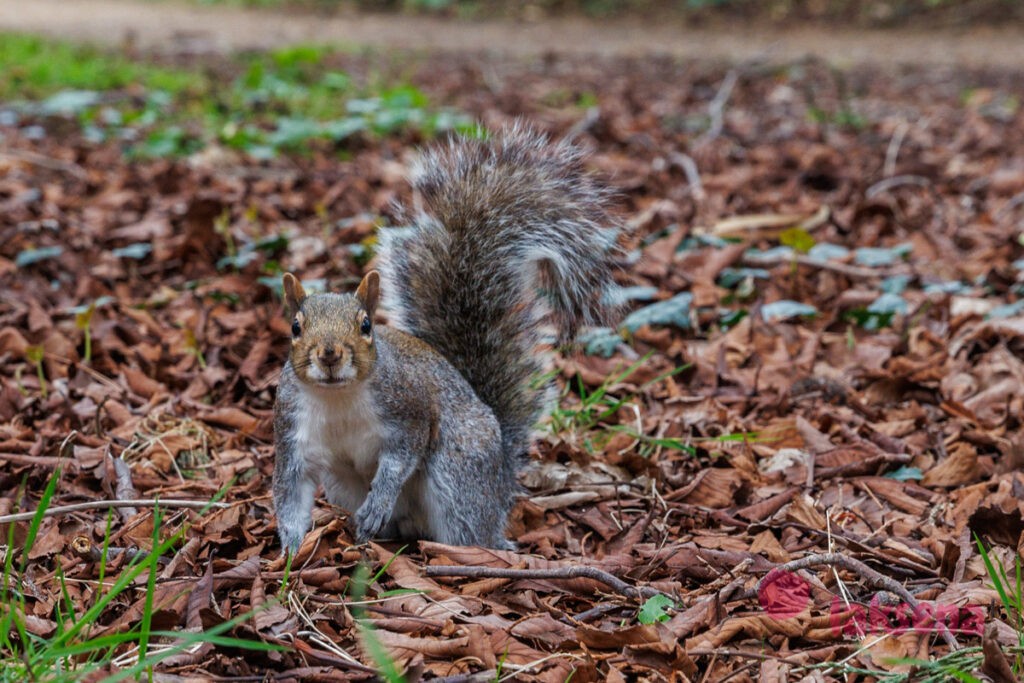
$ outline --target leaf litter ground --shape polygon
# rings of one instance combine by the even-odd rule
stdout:
[[[323,140],[304,154],[257,161],[214,143],[186,158],[128,161],[119,142],[92,142],[75,120],[41,113],[3,122],[0,161],[0,514],[36,509],[48,481],[59,471],[53,506],[101,500],[224,498],[206,512],[167,504],[156,537],[184,532],[151,571],[105,607],[92,631],[114,635],[155,619],[154,630],[201,631],[252,611],[230,634],[289,646],[269,654],[210,644],[178,653],[156,666],[160,679],[295,680],[361,679],[389,666],[407,675],[564,680],[940,680],[956,674],[1008,680],[1020,660],[1018,559],[1022,541],[1024,327],[1020,238],[1024,224],[1024,121],[1009,73],[907,69],[837,71],[819,62],[711,66],[665,60],[506,60],[478,55],[384,57],[335,56],[347,73],[399,70],[434,100],[492,126],[523,116],[556,135],[574,134],[591,150],[590,165],[618,191],[618,210],[629,226],[621,279],[627,323],[589,335],[584,350],[555,358],[563,396],[539,440],[510,529],[520,552],[381,542],[356,548],[339,512],[319,503],[314,526],[290,568],[280,559],[268,493],[272,466],[271,406],[289,331],[272,283],[282,267],[342,289],[357,282],[393,200],[409,198],[403,172],[421,135],[355,133],[340,156]],[[28,521],[3,525],[7,551],[28,565],[15,588],[28,632],[45,640],[57,631],[65,601],[82,614],[135,556],[155,546],[152,507],[132,505],[48,515],[27,549]],[[945,633],[939,625],[891,618],[907,602],[982,618]],[[104,671],[134,661],[126,645]]]

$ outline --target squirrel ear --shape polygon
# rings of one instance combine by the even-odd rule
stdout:
[[[356,292],[357,297],[363,305],[369,315],[372,317],[375,311],[379,298],[379,283],[380,279],[378,271],[371,269],[362,280]]]
[[[294,315],[299,309],[302,303],[307,296],[300,282],[295,276],[290,273],[286,273],[283,277],[283,286],[285,302],[290,315]]]

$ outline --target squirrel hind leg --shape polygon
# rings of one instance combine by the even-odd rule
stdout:
[[[505,549],[512,549],[504,534],[510,505],[504,504],[508,497],[505,490],[510,484],[494,465],[501,445],[497,442],[488,444],[474,444],[480,452],[469,452],[464,448],[450,447],[436,454],[431,468],[423,479],[419,491],[416,515],[421,521],[425,536],[442,543],[453,545],[467,545]]]

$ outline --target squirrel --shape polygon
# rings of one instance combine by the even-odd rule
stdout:
[[[460,136],[422,155],[412,174],[413,188],[423,207],[403,217],[411,227],[381,229],[378,238],[378,270],[368,272],[353,294],[307,294],[291,272],[283,276],[284,300],[291,321],[291,350],[280,377],[275,406],[275,462],[273,498],[282,550],[296,552],[309,528],[318,483],[331,503],[353,512],[355,539],[362,543],[376,536],[429,539],[449,544],[513,549],[505,534],[510,511],[520,491],[516,475],[526,460],[534,424],[540,419],[552,383],[542,381],[541,329],[547,316],[556,326],[559,344],[571,341],[581,326],[601,323],[607,315],[619,229],[606,210],[608,192],[583,171],[581,150],[567,141],[555,142],[519,123],[487,139]],[[373,319],[382,295],[393,326],[376,326]]]

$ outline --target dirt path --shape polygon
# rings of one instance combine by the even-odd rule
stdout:
[[[141,47],[172,52],[197,51],[223,51],[247,48],[264,48],[298,42],[329,43],[428,50],[495,51],[527,55],[550,51],[634,56],[664,53],[682,57],[739,60],[764,56],[781,62],[814,53],[839,64],[869,62],[961,65],[1024,68],[1024,42],[1019,31],[975,30],[968,33],[841,31],[801,28],[781,32],[767,29],[705,30],[622,21],[600,23],[577,18],[552,20],[537,24],[494,21],[463,23],[431,18],[387,15],[321,16],[124,0],[0,0],[0,30],[13,30],[102,43],[121,42],[130,36]]]

